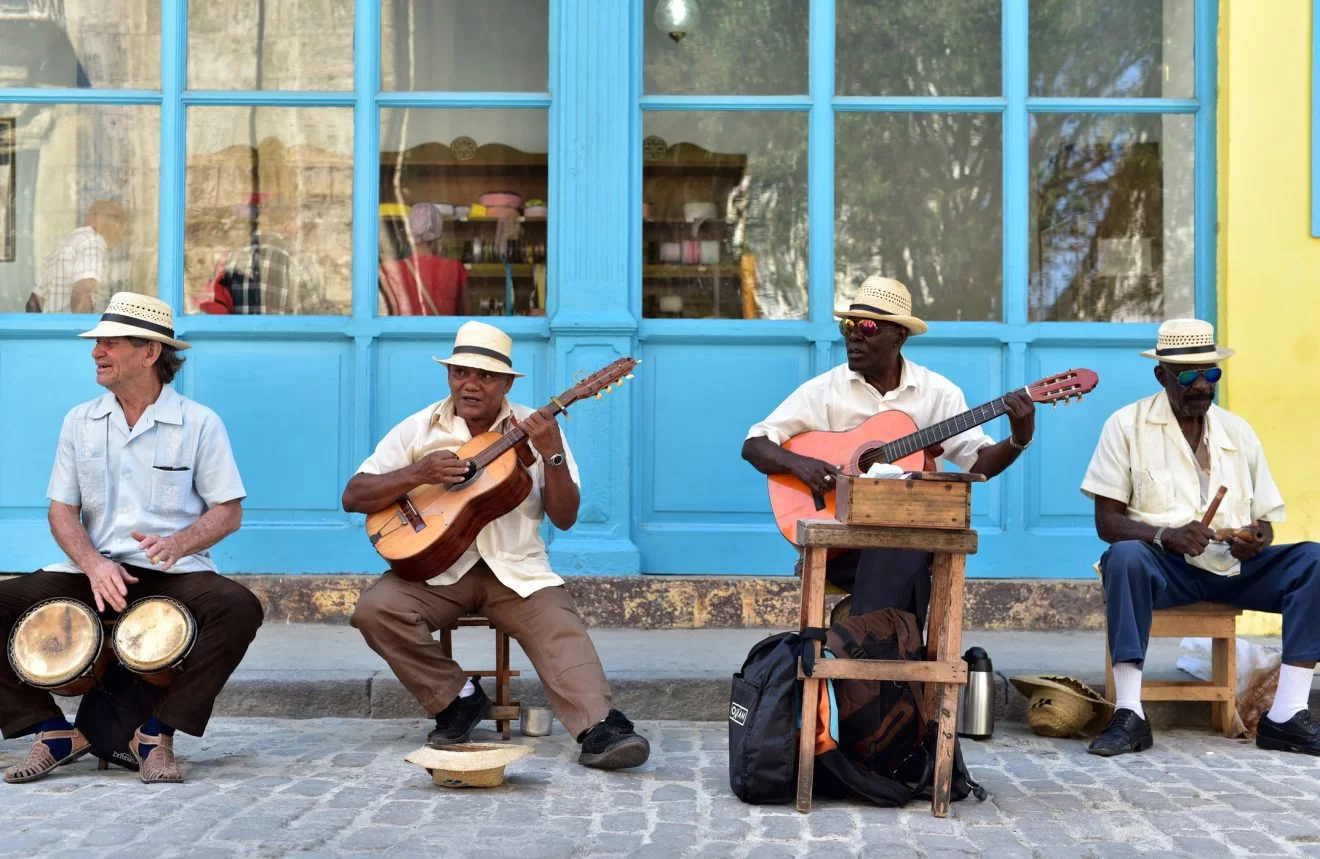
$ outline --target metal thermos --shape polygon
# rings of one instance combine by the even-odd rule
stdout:
[[[956,731],[959,736],[977,740],[985,740],[991,737],[994,729],[996,688],[991,660],[985,650],[979,647],[970,647],[962,657],[968,664],[968,680],[963,690]]]

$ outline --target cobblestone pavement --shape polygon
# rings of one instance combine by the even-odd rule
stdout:
[[[434,786],[425,772],[401,760],[419,744],[427,727],[419,721],[221,719],[203,739],[180,737],[178,746],[188,783],[146,787],[124,769],[101,773],[86,759],[32,785],[0,787],[5,824],[0,855],[153,857],[158,856],[217,857],[385,853],[393,857],[709,856],[714,857],[956,856],[1023,857],[1230,856],[1320,856],[1320,760],[1261,752],[1251,746],[1195,732],[1159,735],[1153,751],[1107,760],[1086,755],[1079,741],[1049,741],[1010,724],[988,744],[963,741],[969,765],[991,794],[989,802],[958,802],[950,819],[934,819],[925,804],[896,810],[825,801],[808,817],[785,807],[743,806],[728,793],[725,726],[721,723],[657,722],[638,725],[653,741],[653,759],[638,772],[600,773],[576,765],[576,749],[557,722],[550,738],[514,740],[534,746],[535,754],[509,767],[505,786],[486,790],[452,790]],[[0,743],[0,766],[23,757],[26,741]]]

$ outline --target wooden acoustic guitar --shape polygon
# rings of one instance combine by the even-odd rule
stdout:
[[[840,432],[816,431],[802,433],[788,440],[783,447],[791,452],[833,464],[846,474],[863,475],[874,463],[891,463],[907,471],[933,470],[934,464],[925,452],[927,448],[1006,413],[1005,398],[1001,397],[919,431],[910,415],[896,410],[882,411],[851,430]],[[781,533],[793,543],[799,519],[832,519],[835,514],[835,492],[817,495],[792,474],[769,475],[768,487],[772,510]],[[1075,369],[1036,381],[1023,390],[1036,403],[1065,403],[1091,392],[1098,383],[1098,375],[1089,369]]]
[[[533,481],[527,468],[536,461],[525,431],[518,425],[502,435],[490,431],[474,437],[455,452],[459,459],[469,459],[469,475],[459,485],[425,484],[417,487],[386,508],[368,515],[365,528],[373,546],[397,574],[408,581],[425,581],[442,573],[458,560],[487,524],[515,509],[530,493]],[[579,400],[613,391],[613,384],[629,377],[638,360],[622,357],[551,400],[549,407],[557,415]]]

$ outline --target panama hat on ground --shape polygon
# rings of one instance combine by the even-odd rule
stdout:
[[[154,297],[128,292],[120,292],[113,295],[97,326],[77,336],[84,338],[136,337],[157,341],[183,351],[190,348],[189,344],[174,337],[174,327],[172,311],[168,304]]]
[[[833,314],[837,317],[850,318],[864,318],[895,323],[904,326],[915,336],[927,332],[927,324],[911,315],[911,296],[906,286],[894,279],[874,275],[867,278],[860,286],[851,304],[846,307],[836,307]]]
[[[1169,363],[1182,364],[1205,364],[1217,362],[1235,355],[1235,349],[1216,346],[1213,324],[1197,319],[1174,319],[1163,322],[1158,329],[1156,348],[1142,352],[1141,356]]]
[[[533,749],[527,746],[489,743],[466,743],[439,748],[423,747],[406,756],[405,761],[423,767],[430,773],[435,784],[447,787],[494,787],[503,783],[505,766],[532,753]]]
[[[453,352],[448,358],[432,357],[436,361],[447,366],[462,366],[520,377],[525,374],[513,370],[511,354],[512,340],[508,335],[492,325],[475,321],[469,321],[461,326],[457,332]]]
[[[1028,699],[1027,718],[1029,727],[1038,734],[1059,738],[1073,737],[1079,733],[1094,734],[1103,729],[1113,712],[1113,705],[1084,683],[1072,677],[1054,675],[1028,675],[1010,678],[1010,682]]]

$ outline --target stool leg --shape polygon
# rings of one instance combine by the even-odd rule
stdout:
[[[1234,638],[1214,638],[1212,642],[1212,677],[1215,685],[1228,690],[1229,698],[1225,701],[1212,703],[1212,726],[1218,730],[1226,737],[1232,737],[1236,720],[1236,643]]]
[[[810,812],[814,779],[815,739],[820,680],[805,678],[803,684],[802,714],[798,753],[798,778],[796,807],[799,812]],[[810,547],[804,553],[800,615],[804,626],[817,626],[824,621],[824,592],[826,553],[824,548]],[[821,652],[819,641],[811,641],[807,645],[818,658]]]
[[[446,656],[451,659],[453,658],[452,639],[452,630],[447,628],[441,631],[441,642],[443,650]]]
[[[1106,681],[1105,696],[1108,701],[1112,703],[1116,701],[1116,688],[1113,671],[1112,659],[1109,647],[1107,641],[1107,632],[1106,632],[1105,655],[1105,667]]]
[[[958,663],[963,619],[965,555],[939,553],[935,555],[934,578],[932,589],[932,608],[938,605],[943,616],[937,640],[936,659],[944,663]],[[955,724],[959,683],[943,683],[938,685],[938,729],[932,798],[932,811],[936,817],[946,817],[949,811],[954,760]]]
[[[497,677],[496,700],[496,706],[504,706],[508,704],[510,695],[509,688],[510,684],[509,671],[509,636],[502,631],[496,630],[496,638],[496,673]],[[511,720],[496,720],[496,728],[501,732],[503,740],[509,740],[511,733]]]

